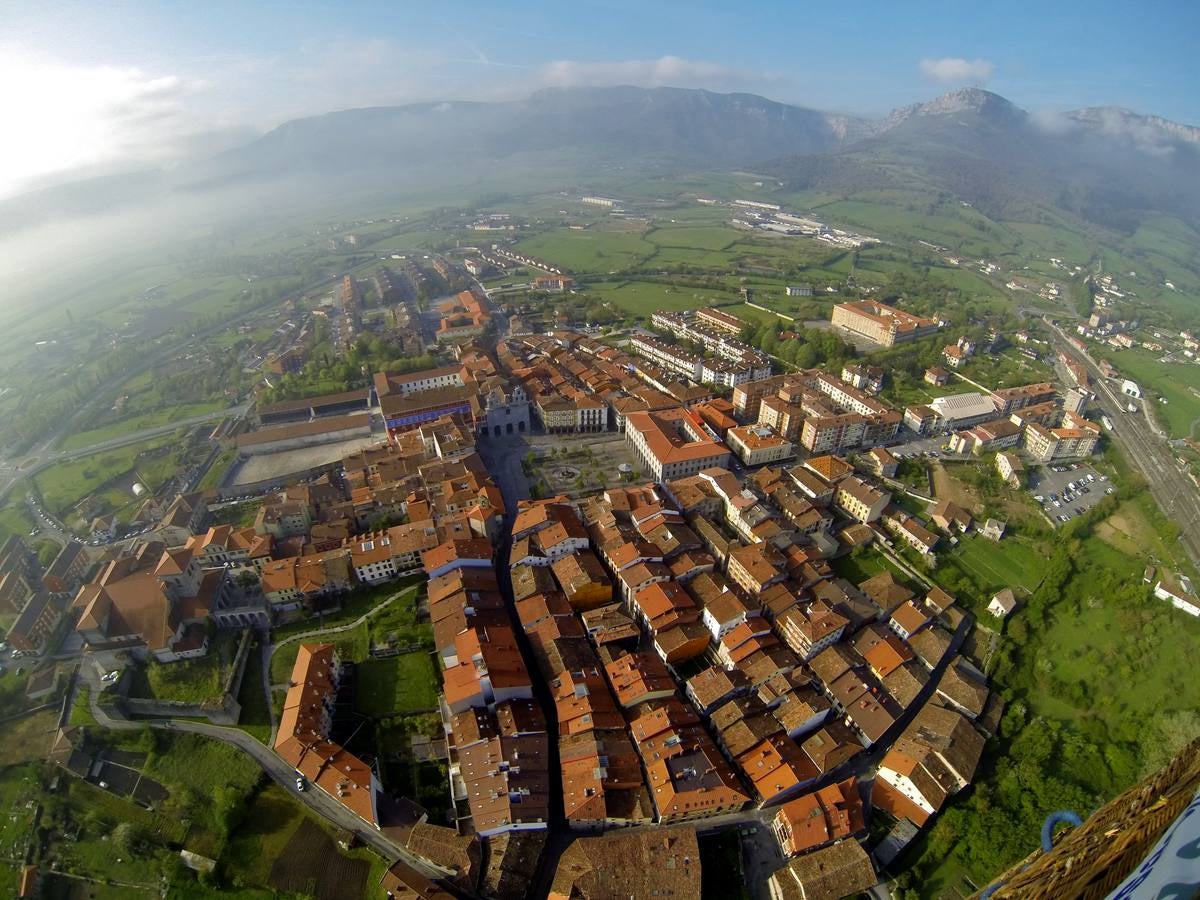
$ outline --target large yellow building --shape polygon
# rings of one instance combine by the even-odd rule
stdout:
[[[832,325],[866,338],[881,346],[890,347],[896,344],[913,341],[936,332],[939,326],[936,320],[916,316],[873,300],[860,300],[835,305],[832,315]]]

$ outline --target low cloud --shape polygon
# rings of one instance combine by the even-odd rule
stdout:
[[[777,77],[764,73],[751,71],[703,60],[694,60],[671,56],[664,56],[657,59],[601,62],[587,62],[564,60],[549,62],[537,69],[536,80],[545,86],[565,87],[627,85],[646,87],[674,86],[683,87],[701,87],[724,90],[759,86],[777,81]]]
[[[1200,129],[1169,122],[1153,116],[1143,116],[1115,106],[1083,109],[1067,112],[1047,110],[1034,111],[1030,120],[1045,133],[1057,136],[1086,132],[1133,147],[1146,154],[1163,157],[1173,155],[1182,144],[1200,145]]]
[[[0,197],[63,180],[146,166],[170,166],[189,156],[212,154],[238,144],[289,119],[357,107],[433,101],[441,112],[452,108],[444,101],[521,99],[542,88],[629,85],[644,87],[668,86],[777,94],[787,93],[790,80],[771,73],[671,55],[650,59],[603,61],[558,60],[532,66],[494,57],[459,35],[445,46],[406,46],[387,39],[330,38],[300,44],[289,56],[223,56],[182,60],[170,70],[131,66],[85,65],[0,42],[0,84],[20,85],[23,89],[0,93],[0,118],[8,134],[34,136],[0,143]]]
[[[989,80],[994,73],[995,67],[993,63],[980,57],[973,60],[956,57],[945,57],[943,58],[925,58],[920,61],[919,70],[924,77],[943,84],[967,83],[980,84]]]
[[[0,119],[11,138],[0,144],[0,196],[56,172],[79,169],[103,170],[105,166],[167,162],[192,150],[199,136],[189,108],[192,97],[203,88],[203,83],[171,74],[151,73],[135,67],[72,64],[34,53],[16,45],[0,46],[0,83],[20,88],[0,93]]]

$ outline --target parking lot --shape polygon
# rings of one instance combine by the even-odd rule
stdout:
[[[917,436],[905,429],[901,431],[901,436],[909,438],[901,443],[888,447],[889,452],[899,459],[933,455],[938,456],[943,455],[941,449],[947,442],[949,438],[945,435]]]
[[[1086,512],[1113,490],[1106,476],[1100,474],[1088,465],[1074,463],[1062,465],[1045,466],[1030,470],[1029,491],[1056,526],[1064,525]]]

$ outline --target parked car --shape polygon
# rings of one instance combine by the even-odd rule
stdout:
[[[305,792],[307,787],[305,779],[302,777],[298,777],[295,781],[296,788],[298,792]]]

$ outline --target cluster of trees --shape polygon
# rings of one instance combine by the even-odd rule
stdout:
[[[400,343],[385,335],[363,335],[349,348],[344,356],[337,358],[323,331],[317,330],[310,359],[298,373],[287,373],[271,388],[264,393],[263,401],[269,403],[349,390],[366,385],[373,371],[408,372],[436,367],[440,363],[434,355],[404,356]]]
[[[856,350],[831,331],[807,327],[799,323],[788,325],[779,320],[760,325],[748,324],[744,327],[741,337],[746,342],[799,368],[811,368],[817,366],[839,367],[856,356]],[[780,336],[785,329],[795,332],[799,337],[785,339]]]

